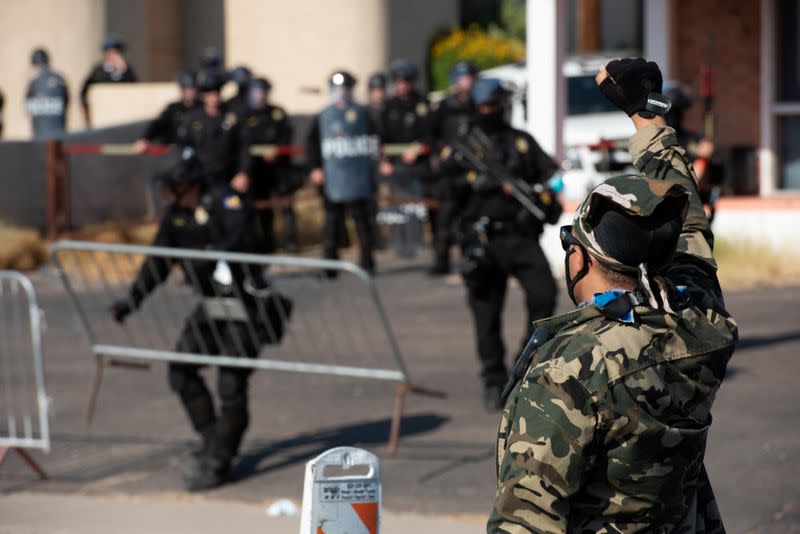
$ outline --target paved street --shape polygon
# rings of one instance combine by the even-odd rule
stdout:
[[[470,321],[462,286],[427,277],[420,263],[385,267],[378,278],[380,291],[416,383],[447,392],[447,400],[413,396],[408,400],[399,453],[394,457],[387,456],[386,443],[393,400],[393,386],[369,381],[259,371],[251,382],[251,426],[236,473],[239,481],[206,495],[215,501],[265,505],[283,496],[300,502],[304,462],[328,448],[345,444],[371,449],[383,459],[384,508],[390,512],[469,517],[472,526],[486,514],[494,493],[493,441],[498,415],[483,412]],[[26,494],[144,498],[159,501],[180,498],[179,465],[193,436],[176,400],[168,390],[162,364],[149,371],[108,369],[95,422],[87,428],[81,419],[93,370],[91,355],[61,290],[48,275],[36,274],[35,279],[49,327],[45,340],[48,393],[53,398],[52,453],[35,453],[52,478],[37,482],[14,455],[0,468],[0,491],[15,498],[0,498],[0,518],[22,517],[27,507],[10,503],[26,502]],[[800,412],[797,408],[795,380],[800,374],[800,288],[727,292],[728,307],[739,321],[742,340],[716,404],[707,460],[710,474],[729,532],[800,532]],[[507,347],[516,351],[523,325],[521,291],[511,288],[507,304]],[[567,309],[567,297],[562,293],[560,309]]]

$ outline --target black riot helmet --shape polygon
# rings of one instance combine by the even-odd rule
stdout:
[[[681,110],[685,110],[692,106],[693,100],[693,96],[691,90],[685,86],[675,81],[668,81],[663,84],[662,94],[666,96],[671,100],[673,109],[678,108]]]
[[[400,80],[404,80],[409,82],[413,82],[417,79],[418,73],[417,67],[408,60],[406,59],[396,59],[391,62],[390,69],[391,77],[393,81]]]
[[[206,47],[203,52],[200,59],[201,68],[211,70],[221,69],[222,65],[222,56],[220,50],[215,47]]]
[[[271,82],[267,79],[262,77],[261,78],[257,78],[252,81],[249,88],[260,90],[265,92],[271,90],[272,86]]]
[[[116,50],[120,52],[120,53],[124,53],[126,49],[126,46],[122,39],[114,35],[110,35],[105,37],[102,43],[102,51],[112,50]]]
[[[177,192],[192,184],[203,184],[207,181],[202,164],[199,159],[193,147],[185,147],[181,149],[173,151],[165,159],[155,177],[156,181],[165,189],[173,192]]]
[[[246,66],[241,65],[236,67],[231,71],[230,76],[230,80],[234,82],[237,86],[240,93],[246,90],[248,86],[252,80],[252,71]]]
[[[31,59],[31,65],[38,67],[45,67],[49,66],[49,55],[45,49],[41,48],[37,48],[32,52]]]
[[[501,105],[507,100],[510,95],[510,91],[502,84],[501,80],[494,78],[479,78],[474,84],[470,94],[474,103],[476,106],[487,105]]]
[[[691,106],[693,102],[693,96],[691,90],[687,87],[675,81],[668,81],[663,84],[662,93],[672,102],[672,106],[665,116],[665,120],[669,126],[680,132],[683,128],[682,123],[684,114]]]
[[[475,64],[469,61],[460,61],[455,64],[451,70],[450,75],[451,83],[455,81],[458,77],[463,76],[473,76],[473,77],[477,75],[478,70]]]
[[[332,88],[340,87],[341,88],[351,89],[355,86],[357,81],[355,77],[350,73],[344,70],[337,70],[330,76],[329,81],[329,86]]]
[[[370,76],[368,83],[368,89],[385,89],[387,85],[387,79],[384,73],[375,73]]]
[[[185,70],[180,72],[176,80],[180,88],[191,88],[196,87],[196,77],[194,72],[187,70]]]
[[[206,92],[219,91],[226,82],[225,74],[220,71],[215,69],[207,69],[205,70],[201,70],[198,74],[196,80],[197,87],[200,92]]]

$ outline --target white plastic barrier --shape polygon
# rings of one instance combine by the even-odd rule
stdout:
[[[327,451],[306,463],[300,534],[376,534],[380,532],[381,486],[380,462],[377,456],[365,450],[349,447],[338,447]]]

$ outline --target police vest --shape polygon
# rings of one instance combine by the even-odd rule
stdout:
[[[38,138],[45,136],[63,133],[65,128],[66,98],[66,88],[63,81],[59,75],[49,70],[45,70],[31,82],[26,102],[26,108],[32,117],[34,134]]]
[[[319,125],[323,163],[323,169],[325,174],[324,191],[327,198],[334,202],[343,202],[366,198],[375,193],[375,183],[374,179],[375,161],[379,152],[379,141],[377,135],[370,135],[368,131],[368,110],[364,107],[351,103],[345,109],[332,105],[324,109],[319,117]]]

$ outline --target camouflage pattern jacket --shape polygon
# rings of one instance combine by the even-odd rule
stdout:
[[[500,423],[497,445],[497,495],[487,527],[488,533],[637,532],[725,532],[703,462],[711,418],[710,410],[737,340],[737,325],[725,310],[712,253],[713,238],[699,199],[693,171],[671,128],[650,126],[638,131],[628,143],[636,167],[647,179],[680,183],[693,193],[674,259],[663,275],[673,286],[686,286],[674,315],[647,307],[635,307],[636,323],[625,323],[606,316],[595,304],[535,324],[547,328],[553,337],[537,349],[524,377],[511,393]],[[619,191],[627,196],[637,191]]]

